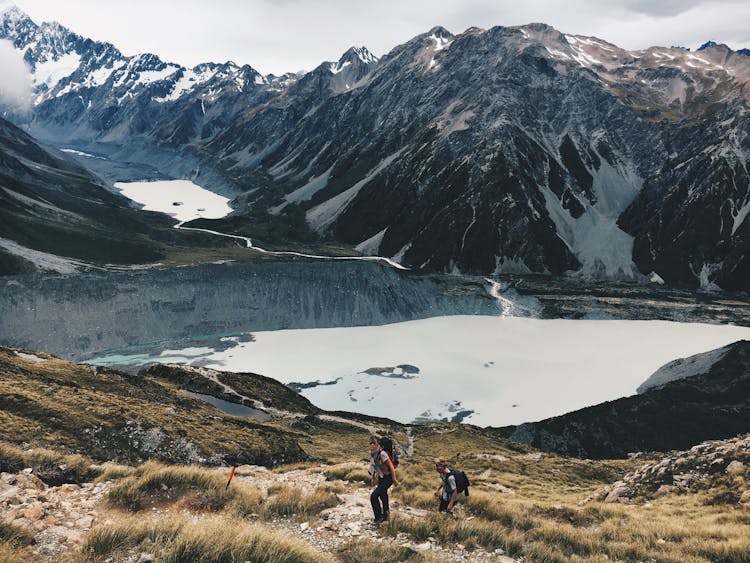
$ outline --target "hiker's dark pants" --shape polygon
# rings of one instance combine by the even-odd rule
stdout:
[[[448,499],[443,499],[441,495],[439,507],[439,512],[447,512],[447,508],[450,501],[450,495]],[[458,504],[460,495],[456,495],[456,499],[454,502],[454,509],[456,504]]]
[[[392,485],[393,481],[392,475],[389,474],[379,478],[377,487],[375,488],[370,497],[375,519],[380,520],[387,514],[389,514],[389,507],[388,488]]]

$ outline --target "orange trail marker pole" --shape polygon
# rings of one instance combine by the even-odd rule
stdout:
[[[233,477],[235,473],[236,469],[236,467],[234,466],[232,466],[229,476],[228,481],[225,488],[225,491],[227,491]]]

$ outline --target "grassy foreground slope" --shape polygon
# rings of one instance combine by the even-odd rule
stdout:
[[[207,370],[155,367],[136,376],[72,364],[44,354],[7,348],[0,350],[0,562],[33,561],[230,561],[414,561],[586,561],[747,562],[750,551],[750,437],[709,443],[684,452],[641,455],[634,459],[594,460],[565,457],[497,436],[497,431],[456,424],[405,427],[383,419],[319,410],[274,381],[249,374],[225,376]],[[401,486],[392,491],[392,518],[379,528],[370,524],[367,438],[372,431],[392,433],[403,453],[399,474]],[[437,513],[433,493],[439,482],[431,460],[442,455],[469,474],[473,486],[452,517]],[[183,387],[263,408],[272,417],[264,422],[231,416],[181,393]],[[241,464],[230,486],[226,487],[229,468],[211,464]],[[183,457],[187,441],[199,458]]]

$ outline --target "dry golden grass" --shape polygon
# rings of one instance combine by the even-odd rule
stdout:
[[[747,517],[735,508],[707,506],[699,495],[693,498],[683,496],[655,501],[649,506],[603,505],[594,502],[582,507],[575,505],[545,504],[521,498],[506,498],[481,493],[472,494],[463,504],[464,517],[458,518],[433,513],[424,518],[392,518],[383,532],[391,536],[404,531],[418,541],[434,538],[444,544],[461,543],[468,547],[480,546],[489,550],[501,548],[511,555],[534,561],[567,561],[573,558],[594,561],[605,560],[642,561],[646,560],[695,562],[722,561],[737,563],[750,561],[750,528]]]
[[[0,563],[21,563],[34,561],[34,557],[23,551],[16,549],[9,545],[0,543]]]
[[[171,504],[181,500],[188,509],[199,512],[217,512],[229,506],[241,514],[257,513],[263,500],[263,494],[255,488],[235,482],[227,489],[225,472],[194,466],[170,466],[151,461],[143,464],[109,490],[108,499],[114,505],[137,511],[149,505]]]
[[[686,562],[723,561],[737,563],[750,562],[750,512],[739,510],[736,500],[723,503],[721,491],[706,490],[696,494],[659,498],[647,504],[613,505],[591,502],[581,506],[580,501],[642,461],[589,461],[550,456],[534,461],[523,453],[502,447],[489,448],[482,440],[464,442],[461,456],[453,456],[453,465],[466,471],[472,482],[469,498],[460,496],[459,518],[436,514],[438,500],[432,495],[440,480],[430,460],[438,455],[449,456],[456,443],[450,434],[423,437],[431,453],[430,457],[416,455],[405,462],[399,470],[401,486],[392,492],[392,497],[404,505],[436,511],[423,518],[394,516],[382,530],[387,536],[405,532],[417,542],[433,538],[446,545],[457,543],[493,550],[500,548],[510,555],[534,561],[604,560]],[[496,485],[511,487],[514,494],[503,494],[492,489]],[[733,490],[750,487],[750,483],[733,483]]]
[[[83,452],[98,462],[113,461],[113,452],[118,452],[118,461],[127,463],[148,457],[190,461],[198,457],[209,458],[214,455],[255,457],[261,463],[271,463],[276,459],[303,459],[303,454],[288,426],[271,425],[240,418],[225,421],[215,407],[201,401],[186,398],[175,385],[155,378],[126,374],[107,369],[94,370],[91,366],[75,364],[38,352],[45,361],[37,363],[20,360],[10,349],[0,348],[0,383],[4,394],[14,399],[5,402],[0,410],[0,440],[12,443],[31,442],[33,447],[52,448],[61,452]],[[139,436],[133,434],[132,422],[136,420],[141,433],[151,430],[159,432],[160,444],[146,452]]]
[[[102,482],[119,479],[131,475],[135,470],[133,467],[115,463],[108,462],[100,465],[98,467],[101,473],[94,482]]]
[[[0,471],[12,473],[18,472],[25,468],[32,467],[35,475],[49,484],[56,485],[64,482],[75,483],[82,483],[97,477],[101,472],[100,468],[94,465],[91,459],[81,455],[68,455],[52,450],[41,448],[26,451],[14,445],[0,441]]]
[[[262,515],[266,518],[271,518],[275,516],[283,517],[307,518],[319,514],[322,510],[338,505],[338,498],[335,492],[327,490],[326,486],[321,487],[310,493],[305,493],[299,488],[286,485],[280,485],[268,489],[269,498],[262,507]]]
[[[328,481],[338,480],[356,483],[363,483],[369,485],[371,482],[371,477],[361,462],[339,465],[324,470],[324,473]]]
[[[248,525],[240,519],[227,517],[207,517],[197,522],[173,517],[169,521],[157,520],[125,519],[115,524],[96,527],[88,535],[80,553],[79,561],[100,561],[109,557],[116,558],[129,551],[143,549],[154,554],[157,560],[170,563],[185,563],[199,561],[209,563],[218,563],[242,561],[251,561],[261,563],[315,563],[332,561],[329,557],[316,553],[308,546],[302,542],[287,538],[259,525]]]
[[[99,560],[105,557],[115,556],[123,550],[134,548],[147,541],[153,544],[165,544],[180,534],[184,524],[183,520],[175,518],[143,521],[143,519],[130,517],[121,519],[114,524],[102,525],[93,528],[86,537],[80,551],[84,560]]]
[[[9,522],[0,521],[0,544],[13,548],[24,547],[34,543],[34,539],[33,534],[24,528],[20,527]]]
[[[378,542],[362,539],[358,539],[347,544],[335,554],[337,559],[343,563],[380,563],[394,561],[416,563],[442,563],[443,560],[426,553],[421,553],[391,541],[382,541]]]

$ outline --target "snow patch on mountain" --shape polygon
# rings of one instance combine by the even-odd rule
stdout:
[[[35,86],[46,85],[49,90],[53,89],[62,79],[67,77],[74,73],[80,66],[81,58],[77,53],[68,53],[56,59],[51,59],[45,62],[36,63],[33,73],[33,81]]]
[[[284,201],[279,205],[274,207],[269,210],[270,214],[278,215],[289,203],[297,203],[308,200],[314,196],[314,194],[323,189],[327,186],[333,167],[332,165],[329,169],[319,176],[310,178],[306,184],[283,197]]]
[[[448,39],[448,38],[443,36],[439,36],[435,34],[431,34],[429,38],[435,42],[435,46],[433,50],[437,52],[438,51],[449,48],[453,41]]]
[[[532,274],[533,272],[525,263],[522,258],[518,257],[496,256],[495,259],[495,268],[491,275],[508,274]]]
[[[733,216],[733,220],[732,235],[734,235],[737,230],[743,223],[750,212],[750,200],[748,200]]]
[[[154,97],[153,101],[160,103],[175,101],[192,90],[197,86],[210,80],[216,73],[211,68],[207,68],[197,72],[192,69],[185,70],[180,78],[176,80],[172,88],[169,93],[162,97]]]

